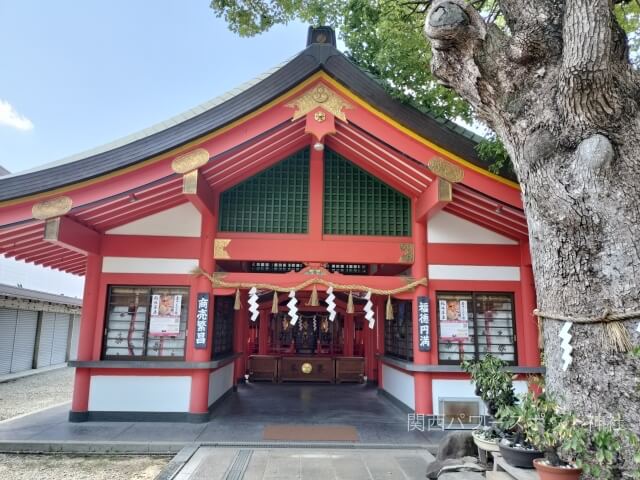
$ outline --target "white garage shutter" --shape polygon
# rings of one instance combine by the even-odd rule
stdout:
[[[42,322],[38,349],[37,364],[37,368],[39,368],[51,365],[51,356],[53,343],[55,324],[55,313],[43,312],[42,317]]]
[[[0,308],[0,374],[6,374],[11,372],[11,364],[13,353],[13,345],[14,341],[17,315],[17,310]]]
[[[34,311],[19,311],[17,317],[17,322],[11,366],[11,373],[32,369],[38,313]]]
[[[73,320],[72,335],[71,339],[70,348],[69,360],[77,360],[78,348],[79,337],[80,325],[80,315],[73,315]]]
[[[66,314],[56,313],[55,320],[54,334],[52,343],[51,364],[52,365],[63,363],[66,361],[66,357],[68,340],[69,335],[70,315]]]

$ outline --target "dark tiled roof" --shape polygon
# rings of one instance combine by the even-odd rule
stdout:
[[[100,148],[90,152],[85,156],[79,155],[23,173],[0,177],[0,201],[12,199],[43,192],[100,176],[132,165],[171,150],[196,138],[216,130],[261,107],[289,90],[316,72],[322,70],[372,105],[408,128],[447,150],[485,169],[488,165],[479,159],[476,153],[477,136],[451,122],[428,114],[394,99],[388,94],[381,84],[353,63],[335,47],[325,44],[312,44],[284,65],[253,82],[205,105],[209,107],[200,113],[195,110],[129,137],[131,141],[114,142],[113,148]]]
[[[82,306],[82,299],[33,290],[4,284],[0,284],[0,296],[4,296],[13,298],[31,300],[51,303],[72,306]]]

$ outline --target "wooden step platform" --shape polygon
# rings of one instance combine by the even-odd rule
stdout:
[[[492,453],[494,460],[494,472],[487,472],[487,479],[493,478],[495,480],[513,480],[511,479],[520,480],[539,480],[540,478],[536,470],[534,469],[525,469],[514,467],[508,464],[498,452]],[[500,476],[496,476],[490,477],[489,473],[503,474]]]

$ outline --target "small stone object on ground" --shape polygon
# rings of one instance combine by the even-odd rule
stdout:
[[[469,470],[484,471],[482,467],[478,465],[477,454],[477,448],[474,443],[470,432],[466,431],[458,431],[449,433],[439,444],[436,460],[428,465],[426,475],[430,479],[436,479],[441,478],[440,473],[444,467],[451,467],[456,470],[469,472]]]

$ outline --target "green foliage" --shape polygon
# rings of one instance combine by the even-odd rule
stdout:
[[[499,174],[503,174],[514,173],[513,165],[504,144],[493,134],[479,142],[476,148],[479,158],[489,164],[489,169],[492,173]]]
[[[488,354],[482,360],[476,361],[464,361],[461,365],[462,369],[470,375],[472,380],[476,387],[476,392],[480,397],[484,401],[488,404],[490,410],[497,411],[505,407],[513,405],[516,399],[514,392],[512,376],[505,370],[506,364],[500,359],[492,355]]]
[[[582,468],[586,474],[599,479],[619,478],[624,461],[621,452],[625,449],[631,449],[634,453],[632,460],[635,464],[626,470],[635,470],[636,478],[640,478],[640,439],[634,433],[618,427],[615,423],[609,424],[595,424],[581,420],[572,413],[561,411],[557,403],[543,393],[539,395],[530,392],[523,396],[518,404],[502,408],[498,413],[499,426],[513,435],[514,442],[543,451],[547,460],[553,465],[559,465],[563,463],[573,464]]]
[[[471,122],[471,112],[468,104],[459,97],[453,90],[445,88],[432,76],[429,66],[431,58],[431,50],[422,33],[424,17],[420,15],[412,15],[403,2],[377,2],[369,0],[350,0],[339,28],[347,50],[347,55],[358,65],[372,74],[380,80],[392,96],[407,103],[411,103],[421,109],[429,111],[432,115],[450,118],[461,118]]]
[[[324,25],[339,26],[350,0],[212,0],[210,6],[218,17],[223,17],[229,26],[230,30],[242,36],[253,36],[264,32],[277,24],[286,24],[296,19],[315,25]]]

